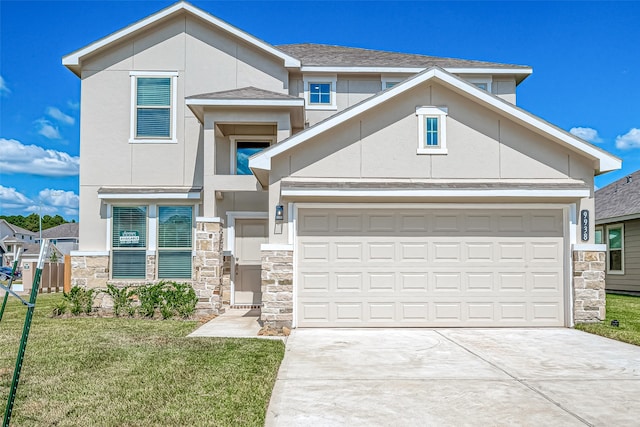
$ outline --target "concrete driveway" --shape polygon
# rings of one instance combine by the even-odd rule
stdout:
[[[288,339],[286,351],[267,413],[266,426],[571,426],[600,425],[615,426],[640,425],[640,347],[630,345],[570,329],[296,329]]]

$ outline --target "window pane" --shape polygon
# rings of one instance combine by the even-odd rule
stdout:
[[[328,94],[321,94],[321,100],[320,102],[324,104],[329,104],[330,102],[330,95]]]
[[[238,141],[236,147],[236,174],[241,175],[251,175],[252,173],[249,167],[249,157],[261,151],[269,146],[269,142],[250,142]]]
[[[171,136],[171,126],[170,109],[166,108],[153,108],[153,109],[137,108],[136,135],[138,137],[165,137],[167,138]]]
[[[392,87],[397,84],[399,83],[397,82],[386,82],[385,84],[385,88],[387,89]]]
[[[192,228],[192,206],[159,206],[158,248],[191,248],[193,231]]]
[[[187,251],[165,251],[158,251],[158,278],[175,279],[181,278],[190,279],[192,276],[192,254],[191,250]]]
[[[601,244],[603,243],[602,234],[602,230],[600,229],[596,229],[594,239],[595,237],[595,243],[597,244]]]
[[[133,251],[129,250],[114,250],[112,253],[112,276],[114,279],[119,278],[131,278],[144,279],[146,276],[146,250],[137,250]]]
[[[146,230],[147,206],[141,206],[139,207],[113,207],[112,220],[112,247],[117,248],[146,248]]]
[[[621,271],[622,269],[622,251],[620,250],[614,250],[609,252],[609,270],[614,271]]]
[[[620,228],[609,228],[608,233],[609,249],[621,249],[622,247],[622,229]]]
[[[171,78],[143,78],[141,77],[137,79],[137,93],[136,102],[138,106],[171,106]]]
[[[487,83],[473,83],[475,86],[481,89],[486,91],[487,89]]]
[[[320,101],[320,96],[321,95],[312,93],[311,95],[310,93],[310,103],[314,104],[315,103],[319,103]]]
[[[331,83],[310,83],[309,86],[310,100],[308,101],[312,104],[331,104]]]

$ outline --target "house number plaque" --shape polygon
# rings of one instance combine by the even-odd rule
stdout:
[[[589,211],[587,210],[582,210],[581,213],[581,240],[584,241],[588,241],[589,239]]]

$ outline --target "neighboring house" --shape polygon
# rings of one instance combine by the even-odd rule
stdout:
[[[571,326],[576,322],[604,319],[604,280],[590,280],[602,265],[587,260],[604,256],[604,245],[595,245],[592,223],[581,234],[578,213],[585,210],[593,217],[594,176],[621,168],[621,160],[517,107],[516,89],[533,71],[525,66],[311,44],[272,46],[182,1],[64,57],[62,63],[81,79],[80,245],[72,254],[73,284],[102,288],[109,284],[141,284],[166,279],[191,282],[201,298],[199,307],[217,311],[221,304],[262,307],[262,320],[269,326]]]
[[[595,192],[596,243],[607,244],[606,267],[606,290],[610,292],[633,293],[640,293],[640,171],[635,172],[600,189]]]
[[[3,266],[8,266],[12,264],[18,249],[22,245],[35,242],[38,234],[9,223],[5,219],[0,219],[0,260]]]
[[[73,251],[78,250],[79,234],[79,223],[65,223],[42,231],[42,237],[50,239],[51,243],[55,245],[57,249],[62,255],[66,255]],[[37,241],[39,244],[39,237]]]

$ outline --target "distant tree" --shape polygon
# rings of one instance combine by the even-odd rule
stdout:
[[[39,231],[40,223],[40,216],[36,213],[32,213],[28,216],[16,215],[8,216],[0,215],[0,219],[4,219],[9,223],[28,230],[35,232]],[[42,228],[43,230],[57,226],[69,222],[59,215],[52,216],[48,215],[44,215],[42,218]],[[75,223],[75,220],[71,221]]]

